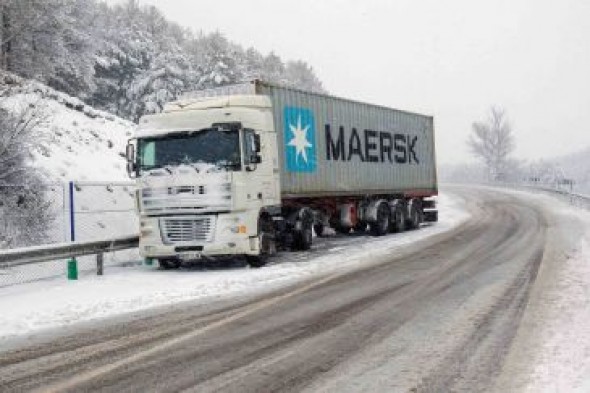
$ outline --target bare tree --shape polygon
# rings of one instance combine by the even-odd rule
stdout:
[[[35,104],[31,104],[25,108],[12,111],[4,109],[4,105],[0,105],[0,249],[41,243],[46,239],[53,217],[50,207],[50,203],[46,200],[45,187],[40,174],[28,166],[29,150],[34,144],[34,132],[45,120],[43,113]]]
[[[467,142],[472,153],[477,158],[482,160],[489,172],[491,179],[496,180],[504,180],[506,177],[510,155],[515,148],[515,144],[511,126],[505,115],[505,111],[497,107],[491,107],[488,118],[485,122],[475,122],[472,126],[472,133]]]

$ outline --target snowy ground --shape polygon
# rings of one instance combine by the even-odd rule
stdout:
[[[132,135],[134,127],[132,123],[105,112],[97,110],[85,104],[78,99],[57,91],[37,82],[11,77],[8,84],[0,77],[0,105],[17,116],[24,111],[30,111],[42,121],[34,130],[34,136],[37,143],[31,152],[31,166],[45,173],[51,183],[74,180],[99,181],[123,181],[128,180],[125,167],[126,163],[124,156],[126,142]]]
[[[0,107],[19,117],[24,111],[39,119],[39,124],[32,130],[34,143],[29,152],[29,166],[42,174],[46,183],[45,199],[49,203],[53,219],[51,230],[46,233],[45,243],[60,243],[69,240],[68,181],[77,182],[74,192],[77,240],[90,240],[105,239],[137,232],[138,224],[134,208],[134,194],[127,175],[125,153],[127,141],[133,134],[135,124],[110,114],[97,110],[75,98],[54,90],[40,83],[26,80],[14,76],[6,77],[0,72]],[[33,245],[16,234],[16,245]],[[3,280],[0,276],[0,287]]]
[[[155,267],[135,265],[128,267],[108,268],[104,277],[87,276],[76,282],[67,282],[64,277],[0,289],[0,347],[10,339],[32,337],[39,331],[146,309],[189,300],[203,300],[271,290],[311,277],[368,263],[376,257],[398,252],[403,246],[424,238],[450,230],[468,218],[468,213],[461,208],[463,201],[457,197],[442,194],[439,198],[440,222],[435,225],[425,227],[420,230],[379,238],[364,236],[338,237],[318,240],[311,252],[297,253],[282,253],[267,267],[260,269],[252,269],[237,264],[215,269],[183,269],[179,271],[160,271]]]
[[[522,195],[542,205],[553,214],[548,224],[548,236],[554,237],[561,246],[559,250],[547,249],[543,263],[512,350],[498,384],[497,391],[542,392],[552,393],[571,392],[590,393],[590,211],[561,202],[552,197],[540,194],[534,195],[530,192],[510,191],[516,195]],[[570,250],[564,254],[563,250]]]

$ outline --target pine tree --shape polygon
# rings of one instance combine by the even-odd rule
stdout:
[[[309,91],[321,93],[325,91],[321,82],[308,64],[302,61],[289,61],[286,66],[285,75],[288,85]]]
[[[165,103],[176,98],[182,92],[243,82],[257,78],[314,91],[323,91],[323,87],[311,68],[305,62],[290,62],[286,64],[273,52],[265,56],[253,48],[245,50],[218,32],[196,36],[180,26],[167,20],[156,7],[140,5],[137,0],[128,0],[124,3],[112,6],[96,0],[0,0],[0,68],[24,77],[38,80],[68,94],[79,97],[94,106],[126,118],[136,120],[143,115],[160,111]]]
[[[232,84],[236,83],[243,80],[243,76],[236,60],[238,53],[238,48],[230,43],[221,33],[216,32],[208,35],[199,37],[194,44],[193,50],[196,52],[193,58],[194,66],[197,75],[196,88],[201,89]]]
[[[287,84],[286,72],[284,64],[279,56],[277,56],[274,52],[270,52],[263,60],[262,64],[261,75],[264,80],[275,83],[280,84]]]
[[[86,0],[29,0],[25,1],[5,0],[2,6],[2,62],[3,68],[24,77],[38,80],[68,93],[83,96],[93,87],[93,71],[91,57],[94,51],[90,26],[91,14],[89,6],[93,4]]]

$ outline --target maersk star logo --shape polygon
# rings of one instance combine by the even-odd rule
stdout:
[[[317,164],[316,162],[315,121],[314,116],[312,111],[308,109],[295,107],[285,107],[284,112],[284,120],[285,154],[287,170],[293,172],[315,172]]]
[[[293,138],[288,144],[288,146],[293,146],[296,150],[296,161],[301,156],[303,160],[307,163],[308,159],[307,157],[306,148],[310,148],[314,146],[307,140],[307,133],[311,125],[308,125],[302,128],[301,120],[302,120],[300,115],[297,122],[297,126],[290,124],[289,126],[291,133],[292,131]]]

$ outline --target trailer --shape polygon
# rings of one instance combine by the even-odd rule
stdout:
[[[376,236],[418,228],[424,222],[438,221],[434,198],[438,193],[437,183],[433,117],[257,81],[246,84],[192,93],[166,106],[163,113],[142,117],[136,135],[127,148],[128,170],[130,176],[137,179],[137,204],[140,217],[140,253],[146,258],[157,259],[163,268],[176,268],[185,260],[244,254],[252,267],[262,267],[269,256],[280,250],[309,250],[313,241],[313,234],[324,236],[327,226],[342,234],[367,231]]]

